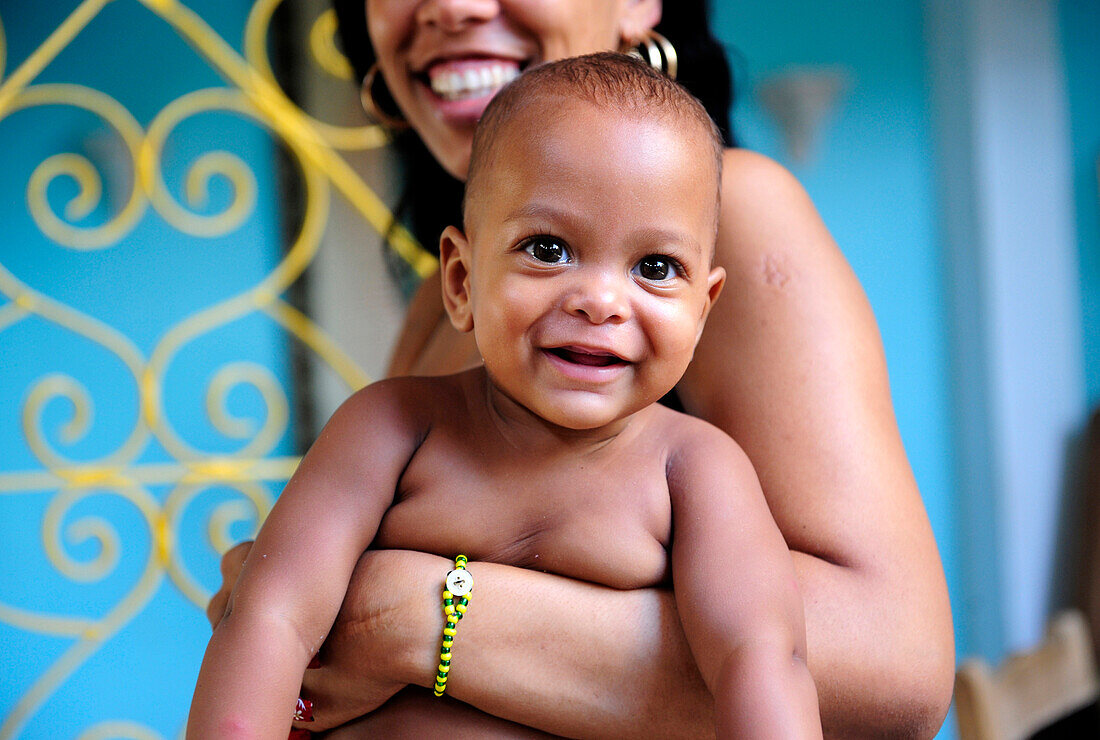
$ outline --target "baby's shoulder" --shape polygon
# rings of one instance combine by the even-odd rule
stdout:
[[[698,455],[719,454],[727,454],[733,451],[740,451],[740,447],[732,437],[720,428],[703,419],[659,405],[647,433],[651,438],[661,440],[667,451],[667,456],[673,460],[682,457],[693,458]]]
[[[370,384],[352,394],[337,411],[333,418],[346,417],[351,423],[400,427],[428,427],[451,407],[462,395],[461,385],[455,376],[424,377],[416,376],[407,376],[380,380]]]
[[[746,454],[737,442],[723,430],[705,420],[663,407],[654,422],[651,433],[657,435],[665,447],[666,469],[670,481],[686,477],[694,478],[704,471],[709,471],[718,477],[743,472],[746,466],[751,467]]]

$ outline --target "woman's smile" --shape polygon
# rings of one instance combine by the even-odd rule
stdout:
[[[511,60],[489,59],[471,59],[467,60],[450,60],[432,64],[426,72],[432,92],[445,101],[455,101],[469,99],[490,98],[503,86],[519,75],[520,71],[519,64]]]
[[[649,20],[628,19],[635,7],[612,0],[427,0],[413,3],[406,0],[367,0],[368,29],[385,83],[401,111],[434,156],[449,173],[461,179],[465,177],[474,126],[493,96],[528,67],[565,57],[619,47],[623,25],[646,26],[656,22],[660,7]]]
[[[521,73],[521,63],[515,60],[499,58],[466,58],[444,60],[430,64],[424,73],[416,76],[422,87],[430,91],[425,96],[435,107],[440,117],[454,125],[463,126],[473,126],[480,118],[486,106],[501,88]]]

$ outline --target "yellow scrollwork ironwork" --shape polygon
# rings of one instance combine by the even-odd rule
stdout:
[[[318,65],[332,76],[341,79],[352,80],[354,72],[351,65],[337,48],[335,42],[337,30],[337,17],[334,9],[329,9],[319,16],[312,27],[309,34],[311,50]]]
[[[164,740],[164,736],[157,733],[150,728],[135,722],[123,721],[113,721],[100,723],[84,731],[76,740]]]
[[[100,176],[91,162],[81,155],[62,153],[48,158],[34,171],[28,184],[27,195],[30,212],[41,230],[55,242],[76,249],[98,249],[116,244],[129,233],[144,213],[146,201],[135,185],[128,201],[119,213],[102,226],[91,228],[74,227],[53,213],[47,197],[48,186],[58,176],[69,176],[78,183],[81,192],[67,204],[65,216],[70,221],[78,220],[88,215],[99,202],[102,189]],[[15,96],[9,108],[0,113],[9,114],[24,108],[47,105],[67,105],[83,108],[97,115],[113,127],[122,139],[134,163],[143,139],[141,126],[124,107],[108,95],[80,85],[56,84],[41,84],[27,89]]]
[[[65,679],[143,609],[155,592],[165,572],[163,562],[154,556],[148,559],[144,570],[135,585],[108,613],[98,620],[84,620],[76,642],[34,682],[30,689],[17,702],[0,727],[0,737],[12,737],[31,714]],[[50,507],[58,512],[47,518],[48,527],[44,532],[45,547],[54,563],[67,561],[60,539],[60,526],[54,526],[56,518],[82,498],[106,490],[96,488],[62,487]],[[133,484],[117,486],[115,493],[134,505],[146,522],[150,532],[158,532],[157,520],[161,515],[161,506],[145,488]],[[77,621],[43,614],[46,618],[41,623],[65,628],[73,626]],[[0,617],[7,621],[13,617],[28,617],[3,604],[0,608]],[[90,526],[98,530],[102,525],[93,521]]]
[[[90,437],[103,407],[80,377],[52,371],[22,388],[21,432],[35,464],[32,469],[0,471],[0,497],[51,493],[40,523],[45,559],[60,576],[74,583],[95,583],[117,575],[123,558],[143,557],[140,573],[118,601],[97,617],[37,612],[0,601],[0,622],[22,631],[65,638],[73,642],[26,690],[0,724],[0,740],[15,736],[60,686],[145,608],[163,583],[170,583],[200,611],[211,596],[188,567],[178,540],[182,522],[200,498],[213,495],[215,503],[204,508],[206,538],[218,554],[232,546],[234,527],[259,525],[273,504],[272,486],[287,481],[299,460],[275,452],[288,427],[290,401],[273,372],[253,362],[231,361],[216,369],[206,385],[203,409],[194,411],[236,447],[232,453],[206,450],[178,430],[169,415],[167,378],[172,365],[204,338],[244,316],[261,316],[327,363],[350,390],[368,383],[367,374],[309,317],[286,301],[284,294],[313,260],[322,241],[335,189],[418,275],[428,276],[437,262],[404,228],[395,225],[385,204],[341,154],[384,146],[388,135],[376,125],[339,126],[320,121],[299,109],[279,86],[267,57],[267,38],[273,14],[283,0],[255,0],[245,25],[241,55],[194,11],[177,0],[130,0],[167,24],[225,80],[227,86],[192,91],[169,102],[144,127],[124,105],[105,92],[83,85],[37,82],[41,73],[113,0],[82,0],[41,45],[10,71],[4,25],[0,21],[0,122],[31,109],[57,105],[77,109],[105,124],[125,154],[129,193],[105,216],[95,215],[103,203],[104,176],[90,156],[66,151],[48,157],[33,169],[26,185],[28,214],[44,236],[62,248],[87,253],[123,245],[146,218],[157,217],[181,234],[201,239],[232,234],[254,214],[261,185],[245,160],[228,151],[207,151],[191,161],[175,194],[163,175],[165,145],[189,118],[207,114],[233,116],[264,130],[289,153],[303,185],[299,230],[277,264],[253,284],[168,326],[147,351],[117,328],[24,281],[0,261],[0,336],[31,320],[79,338],[108,361],[132,387],[134,409],[119,439],[93,457],[71,451]],[[306,32],[316,65],[333,76],[351,78],[351,67],[335,47],[335,15],[321,12]],[[149,538],[145,553],[108,518],[94,513],[89,502],[102,496],[117,499],[135,509]],[[161,738],[155,730],[137,722],[119,718],[83,729],[81,740],[115,737]],[[246,387],[262,401],[262,418],[243,418],[230,412],[229,396]],[[208,213],[208,194],[215,179],[227,183],[232,197],[214,213]],[[76,184],[76,194],[59,210],[48,194],[62,178]],[[61,406],[69,413],[49,434],[44,418]],[[89,559],[77,556],[75,548],[96,553]]]
[[[229,533],[230,526],[236,522],[252,520],[257,523],[265,518],[273,503],[270,494],[257,482],[250,480],[239,480],[231,485],[244,496],[248,503],[235,499],[226,500],[213,509],[208,521],[208,537],[218,554],[224,553],[233,543]],[[167,557],[168,575],[180,590],[197,608],[204,609],[211,595],[200,587],[186,567],[178,548],[168,548]],[[179,520],[189,504],[202,493],[206,485],[201,484],[183,483],[172,491],[165,504],[165,517],[166,529],[169,533],[177,531]],[[218,485],[225,486],[225,481],[220,481]]]

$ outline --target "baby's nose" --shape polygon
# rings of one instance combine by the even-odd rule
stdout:
[[[620,323],[629,319],[631,311],[627,293],[627,287],[621,278],[601,273],[591,274],[579,279],[565,301],[565,310],[571,314],[585,317],[591,322],[597,324],[608,322]]]

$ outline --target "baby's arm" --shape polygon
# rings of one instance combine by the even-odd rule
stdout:
[[[187,738],[287,738],[304,669],[323,641],[338,612],[354,566],[375,535],[380,521],[392,499],[401,473],[422,437],[416,421],[401,403],[401,381],[388,381],[368,387],[351,397],[333,416],[301,463],[262,526],[207,649],[200,672],[188,722]]]
[[[700,671],[715,700],[716,729],[718,738],[821,737],[821,728],[816,690],[806,663],[806,640],[803,610],[792,559],[781,534],[770,513],[752,465],[737,443],[710,425],[692,424],[693,434],[670,459],[668,479],[673,509],[673,586],[682,624]]]

